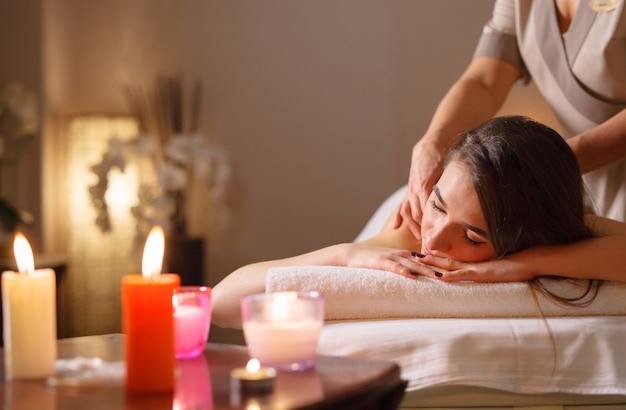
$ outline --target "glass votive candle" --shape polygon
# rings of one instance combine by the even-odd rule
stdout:
[[[317,344],[324,321],[324,298],[319,292],[275,292],[246,295],[241,298],[241,304],[242,324],[244,336],[250,357],[258,359],[263,366],[273,367],[280,370],[297,371],[309,369],[314,366]]]
[[[175,336],[175,354],[176,358],[191,358],[199,356],[203,352],[208,339],[211,320],[211,288],[198,286],[183,286],[174,290],[172,300],[174,312]]]

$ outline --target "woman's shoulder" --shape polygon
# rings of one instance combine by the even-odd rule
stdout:
[[[397,228],[393,228],[393,221],[391,217],[378,234],[364,242],[371,245],[400,249],[421,249],[421,241],[416,238],[406,224],[403,224]]]

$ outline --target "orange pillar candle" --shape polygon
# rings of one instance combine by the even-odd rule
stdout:
[[[14,242],[14,252],[19,272],[7,271],[2,273],[3,332],[4,346],[5,380],[39,379],[54,375],[57,352],[56,347],[56,285],[55,274],[52,269],[35,270],[32,249],[23,234],[17,233]]]
[[[125,353],[127,370],[126,381],[126,391],[134,393],[162,393],[173,392],[175,384],[175,367],[174,324],[172,298],[174,289],[180,287],[180,277],[176,274],[160,274],[164,250],[164,233],[160,227],[155,227],[150,233],[145,245],[142,264],[142,274],[125,275],[121,281],[122,313],[122,324],[125,337]]]

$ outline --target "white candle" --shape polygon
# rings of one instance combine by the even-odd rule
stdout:
[[[56,285],[55,274],[52,269],[45,269],[35,270],[32,251],[25,237],[21,234],[17,234],[14,243],[14,250],[19,272],[5,271],[2,275],[3,330],[4,344],[5,380],[44,378],[55,374],[56,346]]]
[[[295,363],[306,363],[313,360],[315,356],[318,341],[322,326],[321,321],[303,320],[299,322],[274,322],[266,323],[252,322],[244,323],[243,327],[248,345],[250,356],[259,358],[265,364],[282,367],[282,364]]]
[[[315,292],[278,292],[271,294],[260,294],[244,296],[241,301],[242,321],[243,331],[250,356],[256,358],[264,365],[271,366],[281,370],[306,370],[314,365],[317,344],[323,324],[324,314],[324,301],[322,296]]]

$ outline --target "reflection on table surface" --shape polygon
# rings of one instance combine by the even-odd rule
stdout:
[[[401,399],[406,382],[401,380],[398,366],[394,364],[354,359],[318,356],[315,368],[309,371],[290,373],[280,372],[277,377],[273,394],[248,397],[230,391],[230,372],[234,367],[244,367],[249,358],[247,350],[244,346],[208,343],[203,356],[177,361],[177,379],[174,392],[168,394],[146,395],[126,394],[121,379],[100,384],[92,383],[77,387],[69,386],[50,387],[45,381],[4,381],[4,365],[3,354],[0,360],[3,376],[0,392],[2,408],[6,410],[123,409],[188,409],[201,410],[216,409],[327,408],[349,408],[396,408]],[[107,362],[118,362],[123,360],[124,336],[118,334],[63,339],[58,341],[58,358],[98,357]],[[372,407],[378,401],[383,404]]]

